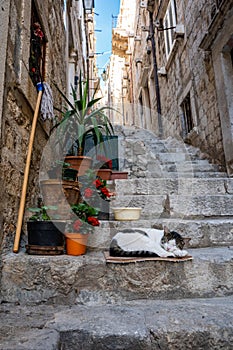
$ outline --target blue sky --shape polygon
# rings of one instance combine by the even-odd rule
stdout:
[[[97,39],[96,44],[96,53],[108,52],[107,54],[97,55],[97,66],[101,68],[105,66],[108,61],[110,55],[111,47],[112,23],[112,15],[116,17],[119,13],[120,0],[95,0],[95,7],[94,12],[100,15],[95,15],[95,21],[96,39]],[[99,70],[99,74],[103,73],[102,70],[103,69]],[[102,32],[98,32],[99,29]]]

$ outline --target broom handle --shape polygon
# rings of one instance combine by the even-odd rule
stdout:
[[[40,83],[38,83],[37,87],[39,91],[38,93],[36,106],[33,119],[31,132],[29,142],[28,150],[25,168],[24,175],[24,179],[23,183],[21,196],[19,209],[18,213],[18,217],[16,231],[14,243],[13,250],[14,253],[18,253],[22,226],[26,197],[28,181],[30,167],[32,151],[35,134],[36,127],[39,111],[43,90],[43,85]]]

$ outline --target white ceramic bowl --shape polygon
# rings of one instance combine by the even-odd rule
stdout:
[[[115,220],[120,221],[129,221],[138,220],[140,217],[141,212],[142,208],[136,207],[121,207],[117,208],[114,208],[112,209],[114,213]]]

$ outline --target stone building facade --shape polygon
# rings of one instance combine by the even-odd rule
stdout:
[[[229,175],[233,175],[233,110],[232,106],[233,88],[232,40],[233,26],[233,0],[219,0],[198,1],[164,0],[137,0],[134,28],[134,42],[128,48],[132,52],[130,64],[128,68],[127,94],[126,99],[133,102],[133,107],[127,124],[134,124],[140,127],[148,129],[164,137],[173,136],[180,138],[189,143],[200,148],[204,155],[209,158],[212,162],[220,164],[227,169]],[[133,87],[133,99],[129,89]],[[122,85],[126,83],[122,81]]]
[[[85,78],[87,74],[87,51],[90,51],[88,46],[94,43],[86,43],[86,33],[88,21],[84,21],[84,11],[82,2],[73,0],[65,1],[37,0],[2,0],[0,10],[0,37],[1,41],[0,50],[1,61],[0,74],[0,147],[1,166],[0,179],[1,183],[0,196],[1,200],[0,217],[1,228],[0,233],[0,243],[4,240],[11,242],[15,232],[27,153],[32,120],[38,94],[34,83],[38,69],[42,80],[48,82],[52,88],[55,106],[60,106],[61,98],[51,82],[55,81],[64,92],[68,91],[70,83],[76,85],[80,69]],[[36,205],[39,190],[38,181],[38,176],[42,151],[48,139],[52,125],[51,121],[42,122],[39,117],[37,124],[29,177],[26,206]],[[41,44],[39,58],[35,55],[36,50],[32,52],[32,42],[35,38],[31,35],[36,35]],[[34,61],[37,61],[37,65],[34,69]]]

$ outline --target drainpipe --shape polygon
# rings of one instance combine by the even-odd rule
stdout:
[[[161,106],[160,93],[158,76],[157,69],[156,50],[154,34],[153,16],[153,12],[149,11],[150,25],[150,37],[152,49],[153,61],[153,68],[155,87],[156,93],[157,109],[158,121],[159,137],[162,137],[163,135],[163,130],[161,114]]]

